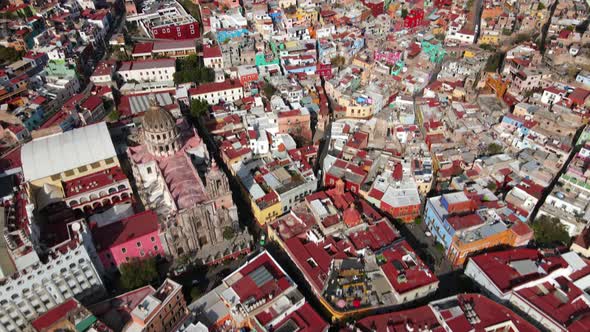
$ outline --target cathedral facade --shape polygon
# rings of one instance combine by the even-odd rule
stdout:
[[[141,200],[145,207],[157,212],[160,219],[160,236],[167,253],[176,258],[185,255],[199,258],[204,263],[215,261],[249,248],[251,238],[247,231],[240,231],[236,206],[234,204],[227,177],[210,158],[206,147],[192,126],[183,118],[177,119],[167,110],[158,106],[153,99],[149,110],[144,114],[140,131],[140,145],[128,148],[128,153]]]

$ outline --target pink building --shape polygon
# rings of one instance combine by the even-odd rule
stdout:
[[[278,125],[280,133],[286,133],[304,138],[305,140],[310,141],[312,137],[310,121],[310,116],[308,112],[303,112],[298,109],[296,110],[291,110],[287,111],[279,112],[278,117]]]
[[[134,258],[140,258],[151,257],[159,255],[164,256],[164,251],[158,233],[158,219],[157,215],[154,211],[148,210],[134,215],[125,219],[105,226],[92,229],[92,233],[97,251],[105,269],[114,269]]]

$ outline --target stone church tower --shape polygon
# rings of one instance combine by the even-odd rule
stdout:
[[[206,188],[209,199],[215,203],[216,208],[222,208],[229,209],[234,206],[230,188],[228,180],[226,176],[219,168],[213,158],[211,166],[207,174],[206,179]]]

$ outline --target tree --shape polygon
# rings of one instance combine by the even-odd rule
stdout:
[[[546,8],[544,4],[540,2],[539,3],[537,7],[538,8],[536,9],[540,11],[545,9]]]
[[[107,116],[108,120],[114,122],[118,121],[120,117],[120,112],[116,110],[112,110]]]
[[[144,259],[134,259],[127,263],[122,264],[119,268],[121,274],[119,282],[122,288],[126,290],[132,290],[149,284],[158,278],[158,273],[155,258],[148,258]]]
[[[485,66],[485,71],[488,72],[496,72],[499,67],[503,57],[503,53],[496,53],[491,56],[488,59]]]
[[[495,47],[491,45],[484,43],[482,44],[480,44],[479,47],[484,50],[490,51],[494,51],[495,49]]]
[[[190,55],[184,59],[178,60],[178,66],[177,70],[174,75],[174,80],[175,84],[178,84],[190,82],[200,84],[200,83],[213,82],[215,78],[215,73],[213,69],[204,66],[196,55]]]
[[[435,38],[440,41],[443,41],[445,39],[446,35],[445,33],[437,33],[436,35],[435,33]]]
[[[503,148],[500,144],[496,143],[490,143],[487,147],[487,153],[490,155],[494,155],[498,154],[503,153]]]
[[[199,6],[194,2],[190,0],[183,0],[179,2],[181,3],[181,4],[197,21],[201,22],[200,11]]]
[[[408,14],[408,10],[406,8],[402,8],[401,11],[401,17],[405,19],[406,18]]]
[[[414,222],[416,225],[420,225],[422,222],[422,218],[421,216],[417,216],[414,220]]]
[[[233,228],[228,226],[223,229],[223,238],[227,240],[230,240],[234,238],[235,236],[235,232]]]
[[[193,288],[192,286],[190,293],[191,301],[193,301],[193,302],[199,298],[200,296],[201,298],[202,293],[201,289],[195,286]]]
[[[534,233],[534,238],[538,245],[545,246],[554,246],[559,245],[568,244],[570,238],[568,233],[563,224],[561,224],[558,218],[551,217],[543,215],[537,218],[536,218],[532,225]]]
[[[263,88],[263,92],[267,99],[270,99],[276,92],[276,88],[271,84],[267,82],[265,82]]]
[[[497,186],[496,182],[492,181],[490,181],[486,186],[486,188],[493,192],[495,192],[497,188]]]
[[[334,56],[336,57],[331,58],[331,64],[336,67],[340,70],[345,64],[346,62],[346,58],[340,55]]]
[[[516,36],[514,40],[516,44],[517,43],[521,43],[525,41],[527,41],[531,39],[531,35],[526,33],[521,33]]]
[[[22,58],[23,52],[15,50],[14,48],[0,46],[0,63],[4,62],[8,63],[12,63]]]
[[[13,20],[18,18],[18,15],[14,12],[5,11],[0,13],[0,19]]]
[[[571,79],[575,79],[579,71],[577,67],[575,66],[568,66],[567,69],[567,76]]]
[[[205,114],[208,110],[209,106],[207,102],[203,100],[197,99],[192,99],[190,105],[190,113],[192,117],[197,118]]]

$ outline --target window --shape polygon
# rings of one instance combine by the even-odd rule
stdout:
[[[114,158],[109,158],[105,160],[106,164],[110,164],[114,163]]]
[[[316,262],[315,262],[313,258],[309,258],[308,260],[307,258],[307,263],[313,268],[317,267],[318,266]]]
[[[121,251],[124,255],[127,251],[125,250],[127,249],[123,247],[121,250]]]
[[[141,242],[138,241],[136,244],[137,247],[141,247],[141,245],[142,247]]]
[[[88,170],[87,166],[82,166],[78,168],[78,170],[80,173],[85,172]]]
[[[72,176],[74,175],[74,171],[73,170],[69,170],[65,172],[65,176],[68,177]]]
[[[154,250],[157,252],[159,250],[158,246],[154,246]]]
[[[93,163],[90,165],[93,169],[101,167],[100,166],[100,162],[96,162],[94,163]]]
[[[151,242],[155,242],[155,237],[151,236],[153,237],[150,238]]]

